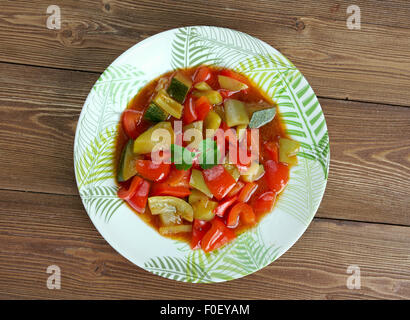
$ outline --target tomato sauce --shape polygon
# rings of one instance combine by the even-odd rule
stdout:
[[[260,163],[263,164],[266,158],[266,153],[262,145],[264,141],[277,141],[281,137],[287,137],[283,123],[281,121],[277,105],[248,78],[243,75],[243,81],[249,86],[245,91],[241,91],[230,97],[245,102],[262,102],[270,105],[276,107],[277,112],[275,118],[269,123],[259,128],[259,137]],[[154,95],[158,82],[162,78],[171,78],[175,71],[171,71],[153,80],[143,87],[139,92],[128,104],[127,108],[137,110],[144,112],[148,106]],[[128,140],[120,121],[118,125],[118,134],[116,142],[115,153],[115,170],[117,171],[121,153]],[[247,203],[252,206],[256,199],[265,192],[269,190],[265,175],[256,182],[258,187]],[[147,224],[157,230],[159,229],[159,221],[158,216],[151,215],[148,204],[143,214],[137,213]],[[191,233],[181,233],[167,236],[168,237],[189,242],[191,238]],[[187,77],[192,78],[197,70],[197,66],[196,67],[179,70],[184,73]],[[249,226],[240,223],[234,231],[238,234],[249,228]],[[215,76],[206,82],[213,88],[218,87],[218,81]],[[142,132],[149,128],[152,124],[147,121],[143,120],[140,125]],[[257,224],[265,214],[256,214]],[[215,67],[208,67],[215,72],[222,69]],[[121,186],[126,186],[128,182],[116,182]],[[172,118],[168,120],[172,123],[176,119]]]

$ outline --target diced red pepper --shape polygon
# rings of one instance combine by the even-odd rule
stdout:
[[[190,195],[191,192],[189,188],[183,187],[172,187],[168,185],[163,183],[158,183],[160,184],[154,184],[151,192],[153,197],[154,196],[174,196],[176,197],[183,198]]]
[[[136,160],[135,165],[137,173],[146,179],[153,181],[160,181],[165,179],[168,175],[170,171],[170,167],[171,165],[167,163],[156,163],[150,160]]]
[[[223,201],[220,203],[218,205],[214,210],[214,212],[217,216],[222,217],[223,217],[227,209],[236,201],[238,197],[236,196],[233,197]]]
[[[272,160],[276,162],[279,162],[279,158],[278,149],[277,143],[273,141],[268,141],[270,142],[265,142],[264,145],[265,150],[270,160]]]
[[[196,249],[201,248],[201,241],[204,236],[209,229],[211,228],[211,222],[195,219],[194,220],[192,228],[192,232],[191,243],[190,242],[191,249],[195,250]]]
[[[235,91],[231,91],[226,89],[221,89],[217,90],[221,95],[223,99],[224,100],[230,97],[236,93]]]
[[[268,191],[259,196],[257,200],[253,202],[252,206],[256,214],[264,214],[270,212],[273,208],[276,197],[276,193],[272,191]]]
[[[175,187],[189,187],[189,183],[191,174],[191,169],[187,170],[179,170],[175,168],[172,168],[168,177],[165,182],[169,184],[170,186]]]
[[[256,218],[254,213],[252,207],[245,203],[241,202],[235,204],[230,211],[228,215],[226,225],[230,228],[235,228],[238,226],[239,222],[239,217],[243,223],[249,225],[253,224],[256,222]]]
[[[230,173],[225,169],[223,165],[219,164],[209,169],[203,170],[203,176],[206,184],[209,189],[218,201],[219,200],[223,199],[234,186],[235,186],[236,182]]]
[[[194,122],[198,118],[197,114],[195,110],[195,101],[193,97],[191,96],[185,100],[183,112],[183,122],[184,124],[188,124]]]
[[[165,196],[165,195],[178,197],[182,198],[188,196],[191,192],[190,193],[189,183],[191,172],[191,170],[179,170],[175,168],[172,168],[166,180],[160,183],[155,183],[152,187],[151,194],[154,196]]]
[[[237,181],[236,185],[235,185],[227,195],[227,197],[231,197],[239,193],[244,186],[245,184],[241,181]]]
[[[204,120],[208,113],[212,108],[212,106],[206,96],[202,96],[196,100],[195,103],[195,111],[197,115],[197,120]]]
[[[242,189],[240,193],[239,192],[238,200],[245,203],[249,200],[252,195],[256,190],[258,188],[258,184],[254,182],[248,182]]]
[[[211,69],[205,66],[202,66],[198,68],[194,76],[194,77],[193,83],[195,84],[200,82],[204,82],[208,81],[211,77],[212,73]]]
[[[131,109],[128,109],[123,112],[122,117],[122,126],[127,136],[132,139],[136,139],[139,135],[141,132],[140,124],[143,116],[143,112]]]
[[[136,191],[136,192],[132,198],[127,201],[130,206],[138,212],[140,213],[144,213],[146,206],[150,187],[150,183],[149,182],[144,180],[139,186]]]
[[[209,252],[219,248],[236,238],[236,234],[231,230],[225,226],[225,224],[218,218],[212,219],[212,225],[210,229],[206,233],[203,237],[201,241],[201,246],[204,252]]]
[[[273,160],[269,160],[264,163],[266,181],[270,189],[271,190],[277,193],[281,192],[288,182],[289,178],[289,168],[287,164],[282,163],[278,163]]]
[[[135,194],[137,190],[137,189],[144,180],[140,177],[138,176],[134,176],[131,181],[131,183],[127,189],[125,186],[121,186],[117,192],[118,197],[124,200],[128,200],[132,198]]]

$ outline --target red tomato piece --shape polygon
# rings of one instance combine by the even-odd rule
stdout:
[[[289,178],[289,168],[287,164],[282,163],[278,163],[273,160],[269,160],[264,163],[266,181],[270,189],[271,190],[277,193],[281,192],[288,182]]]
[[[209,252],[219,248],[236,238],[236,234],[231,230],[225,226],[225,224],[218,218],[214,218],[212,222],[211,228],[206,232],[201,241],[201,246],[204,252]]]
[[[188,98],[187,98],[184,104],[183,115],[183,122],[184,124],[188,124],[194,122],[198,118],[197,114],[195,110],[195,102],[193,97],[192,96]]]
[[[258,184],[254,182],[248,182],[242,189],[240,193],[239,192],[238,200],[245,203],[249,200],[253,193],[257,190],[258,186]]]
[[[200,66],[195,73],[193,83],[195,84],[200,82],[204,82],[208,81],[211,77],[212,74],[211,69],[205,66]]]
[[[245,203],[241,202],[239,202],[232,207],[228,215],[226,225],[230,228],[235,228],[237,227],[239,222],[239,217],[243,223],[250,225],[255,223],[256,222],[256,218],[253,210],[252,207]]]
[[[274,203],[276,199],[276,193],[272,191],[268,191],[260,195],[256,201],[254,201],[253,206],[254,212],[257,214],[264,214],[269,212],[272,210]]]
[[[205,96],[201,96],[200,98],[195,101],[195,111],[197,115],[197,119],[195,120],[204,120],[208,113],[212,108],[212,106],[209,102],[208,98]]]
[[[121,186],[117,192],[118,197],[124,200],[128,200],[132,198],[135,194],[140,184],[144,181],[141,177],[137,176],[134,176],[131,181],[131,183],[129,186],[129,188],[124,187],[126,186]]]
[[[167,163],[156,163],[150,160],[136,160],[135,165],[137,173],[146,179],[153,181],[160,181],[165,179],[168,175],[170,171],[170,167],[171,165]]]
[[[143,112],[131,109],[128,109],[123,112],[122,117],[122,126],[127,136],[132,139],[136,139],[139,136],[140,132],[139,126],[141,122],[143,114]]]
[[[203,170],[203,176],[206,184],[209,189],[218,201],[219,200],[223,199],[234,186],[235,186],[236,182],[232,175],[222,166],[224,165],[219,164],[209,169]]]
[[[192,228],[192,232],[191,243],[190,242],[191,249],[195,250],[196,249],[201,248],[201,241],[204,236],[211,226],[211,222],[195,219],[194,220]]]
[[[236,201],[238,197],[236,196],[233,197],[223,201],[220,203],[218,205],[214,210],[214,212],[217,216],[222,217],[223,217],[227,209]]]
[[[279,162],[279,158],[277,142],[270,141],[264,143],[264,147],[266,152],[267,153],[270,160],[274,160],[275,162]]]
[[[136,191],[136,192],[132,198],[127,201],[130,206],[138,212],[140,213],[144,213],[146,206],[150,187],[150,183],[149,182],[144,180],[139,186]]]

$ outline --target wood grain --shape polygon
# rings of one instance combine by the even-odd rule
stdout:
[[[372,0],[361,2],[361,30],[348,30],[346,26],[347,8],[352,1],[320,1],[306,0],[294,2],[284,1],[194,1],[93,1],[57,0],[52,3],[60,6],[62,13],[62,29],[50,30],[46,28],[48,2],[43,0],[34,1],[23,0],[19,1],[7,1],[0,14],[0,61],[101,72],[122,52],[136,43],[154,34],[168,29],[191,25],[211,25],[231,28],[246,32],[267,42],[282,52],[301,70],[319,96],[410,106],[410,79],[408,75],[410,71],[410,4],[405,1],[395,1],[383,2]]]
[[[155,276],[133,265],[113,250],[96,231],[84,210],[78,196],[38,194],[10,191],[0,191],[0,298],[7,299],[38,298],[63,299],[211,299],[216,297],[224,299],[347,299],[410,299],[410,250],[408,243],[410,228],[397,226],[316,219],[295,246],[269,266],[249,276],[229,282],[209,285],[181,283]],[[47,266],[56,264],[62,271],[61,290],[47,290]],[[348,265],[360,266],[361,276],[361,290],[349,290],[346,286]]]
[[[410,106],[410,2],[401,0],[384,1],[372,0],[360,1],[362,30],[348,30],[346,26],[346,9],[352,2],[348,0],[250,1],[243,0],[175,1],[55,0],[52,4],[59,5],[62,13],[62,30],[46,29],[47,7],[52,3],[42,0],[5,1],[1,2],[0,23],[0,299],[212,299],[216,297],[224,299],[410,299],[410,109],[402,106]],[[331,150],[330,172],[326,192],[315,219],[299,241],[277,261],[256,273],[227,283],[192,285],[157,277],[135,266],[112,249],[93,226],[83,207],[75,184],[72,154],[76,125],[85,98],[102,71],[121,53],[136,43],[161,31],[189,25],[214,25],[243,31],[265,41],[286,55],[303,73],[320,99],[329,130]],[[60,266],[62,273],[62,290],[48,290],[46,267],[53,264]],[[346,286],[348,265],[359,265],[361,272],[361,290],[349,290]]]
[[[98,75],[88,73],[4,64],[0,64],[0,148],[4,151],[0,153],[0,188],[14,190],[77,195],[74,177],[72,154],[76,123],[83,103]],[[406,108],[324,99],[320,99],[328,125],[331,144],[331,162],[328,186],[317,216],[364,221],[378,222],[410,226],[410,139],[410,109]]]

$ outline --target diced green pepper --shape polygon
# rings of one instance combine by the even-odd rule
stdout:
[[[206,200],[201,199],[193,204],[194,215],[194,219],[197,219],[207,221],[212,220],[215,216],[214,209],[218,206],[218,202],[212,201],[210,199],[206,199]]]
[[[198,98],[202,96],[206,96],[208,99],[210,103],[210,104],[215,105],[221,104],[223,101],[223,99],[221,95],[218,91],[214,90],[207,90],[203,91],[193,91],[192,95]]]
[[[189,124],[183,127],[184,137],[184,139],[189,137],[189,140],[183,140],[187,142],[191,148],[198,149],[200,144],[203,139],[203,122],[201,119],[200,121],[196,121]]]
[[[239,125],[248,125],[249,123],[249,118],[247,113],[245,107],[244,103],[238,100],[232,99],[228,99],[224,101],[224,106],[226,122],[229,127],[233,127]]]
[[[219,75],[218,76],[218,81],[220,85],[221,88],[224,89],[231,91],[241,91],[239,90],[247,89],[248,87],[246,84],[239,81],[230,77]]]
[[[202,192],[210,198],[214,197],[213,196],[212,192],[209,189],[206,184],[201,171],[194,169],[193,168],[190,179],[190,183],[189,183],[191,187],[196,189]]]
[[[238,125],[236,128],[236,133],[238,141],[241,141],[244,136],[245,136],[247,125],[243,124],[244,125]]]
[[[191,222],[193,221],[193,211],[192,206],[185,201],[179,198],[171,196],[155,196],[148,198],[148,203],[150,210],[153,215],[164,214],[169,214],[180,215],[184,219]]]
[[[196,202],[200,200],[205,200],[209,199],[207,195],[206,195],[202,192],[196,189],[193,189],[190,194],[188,200],[188,201],[191,206]]]
[[[279,161],[282,162],[290,164],[288,165],[293,165],[297,164],[297,158],[296,156],[299,151],[300,145],[301,144],[297,141],[293,140],[284,138],[280,138],[279,141]]]
[[[206,132],[206,136],[207,138],[211,138],[214,136],[216,129],[218,129],[220,126],[222,121],[221,117],[214,111],[212,110],[210,111],[209,111],[204,121],[205,128]]]
[[[200,82],[196,84],[195,83],[194,88],[199,90],[202,91],[208,90],[212,90],[212,88],[205,82]]]
[[[167,122],[160,122],[143,133],[134,140],[134,153],[139,154],[143,154],[150,153],[156,147],[163,146],[163,149],[169,149],[174,140],[174,132],[172,128],[171,123],[166,121]]]
[[[165,90],[160,90],[154,98],[152,101],[166,112],[170,114],[174,117],[178,119],[180,119],[182,115],[183,106],[179,103],[171,98],[167,93]]]
[[[234,164],[225,163],[224,165],[223,163],[224,168],[228,171],[235,180],[235,181],[239,181],[238,180],[240,176],[240,173],[236,165]]]
[[[254,162],[248,169],[246,172],[241,175],[241,180],[245,181],[246,182],[252,182],[257,180],[260,178],[261,178],[265,171],[263,165],[256,162]]]

